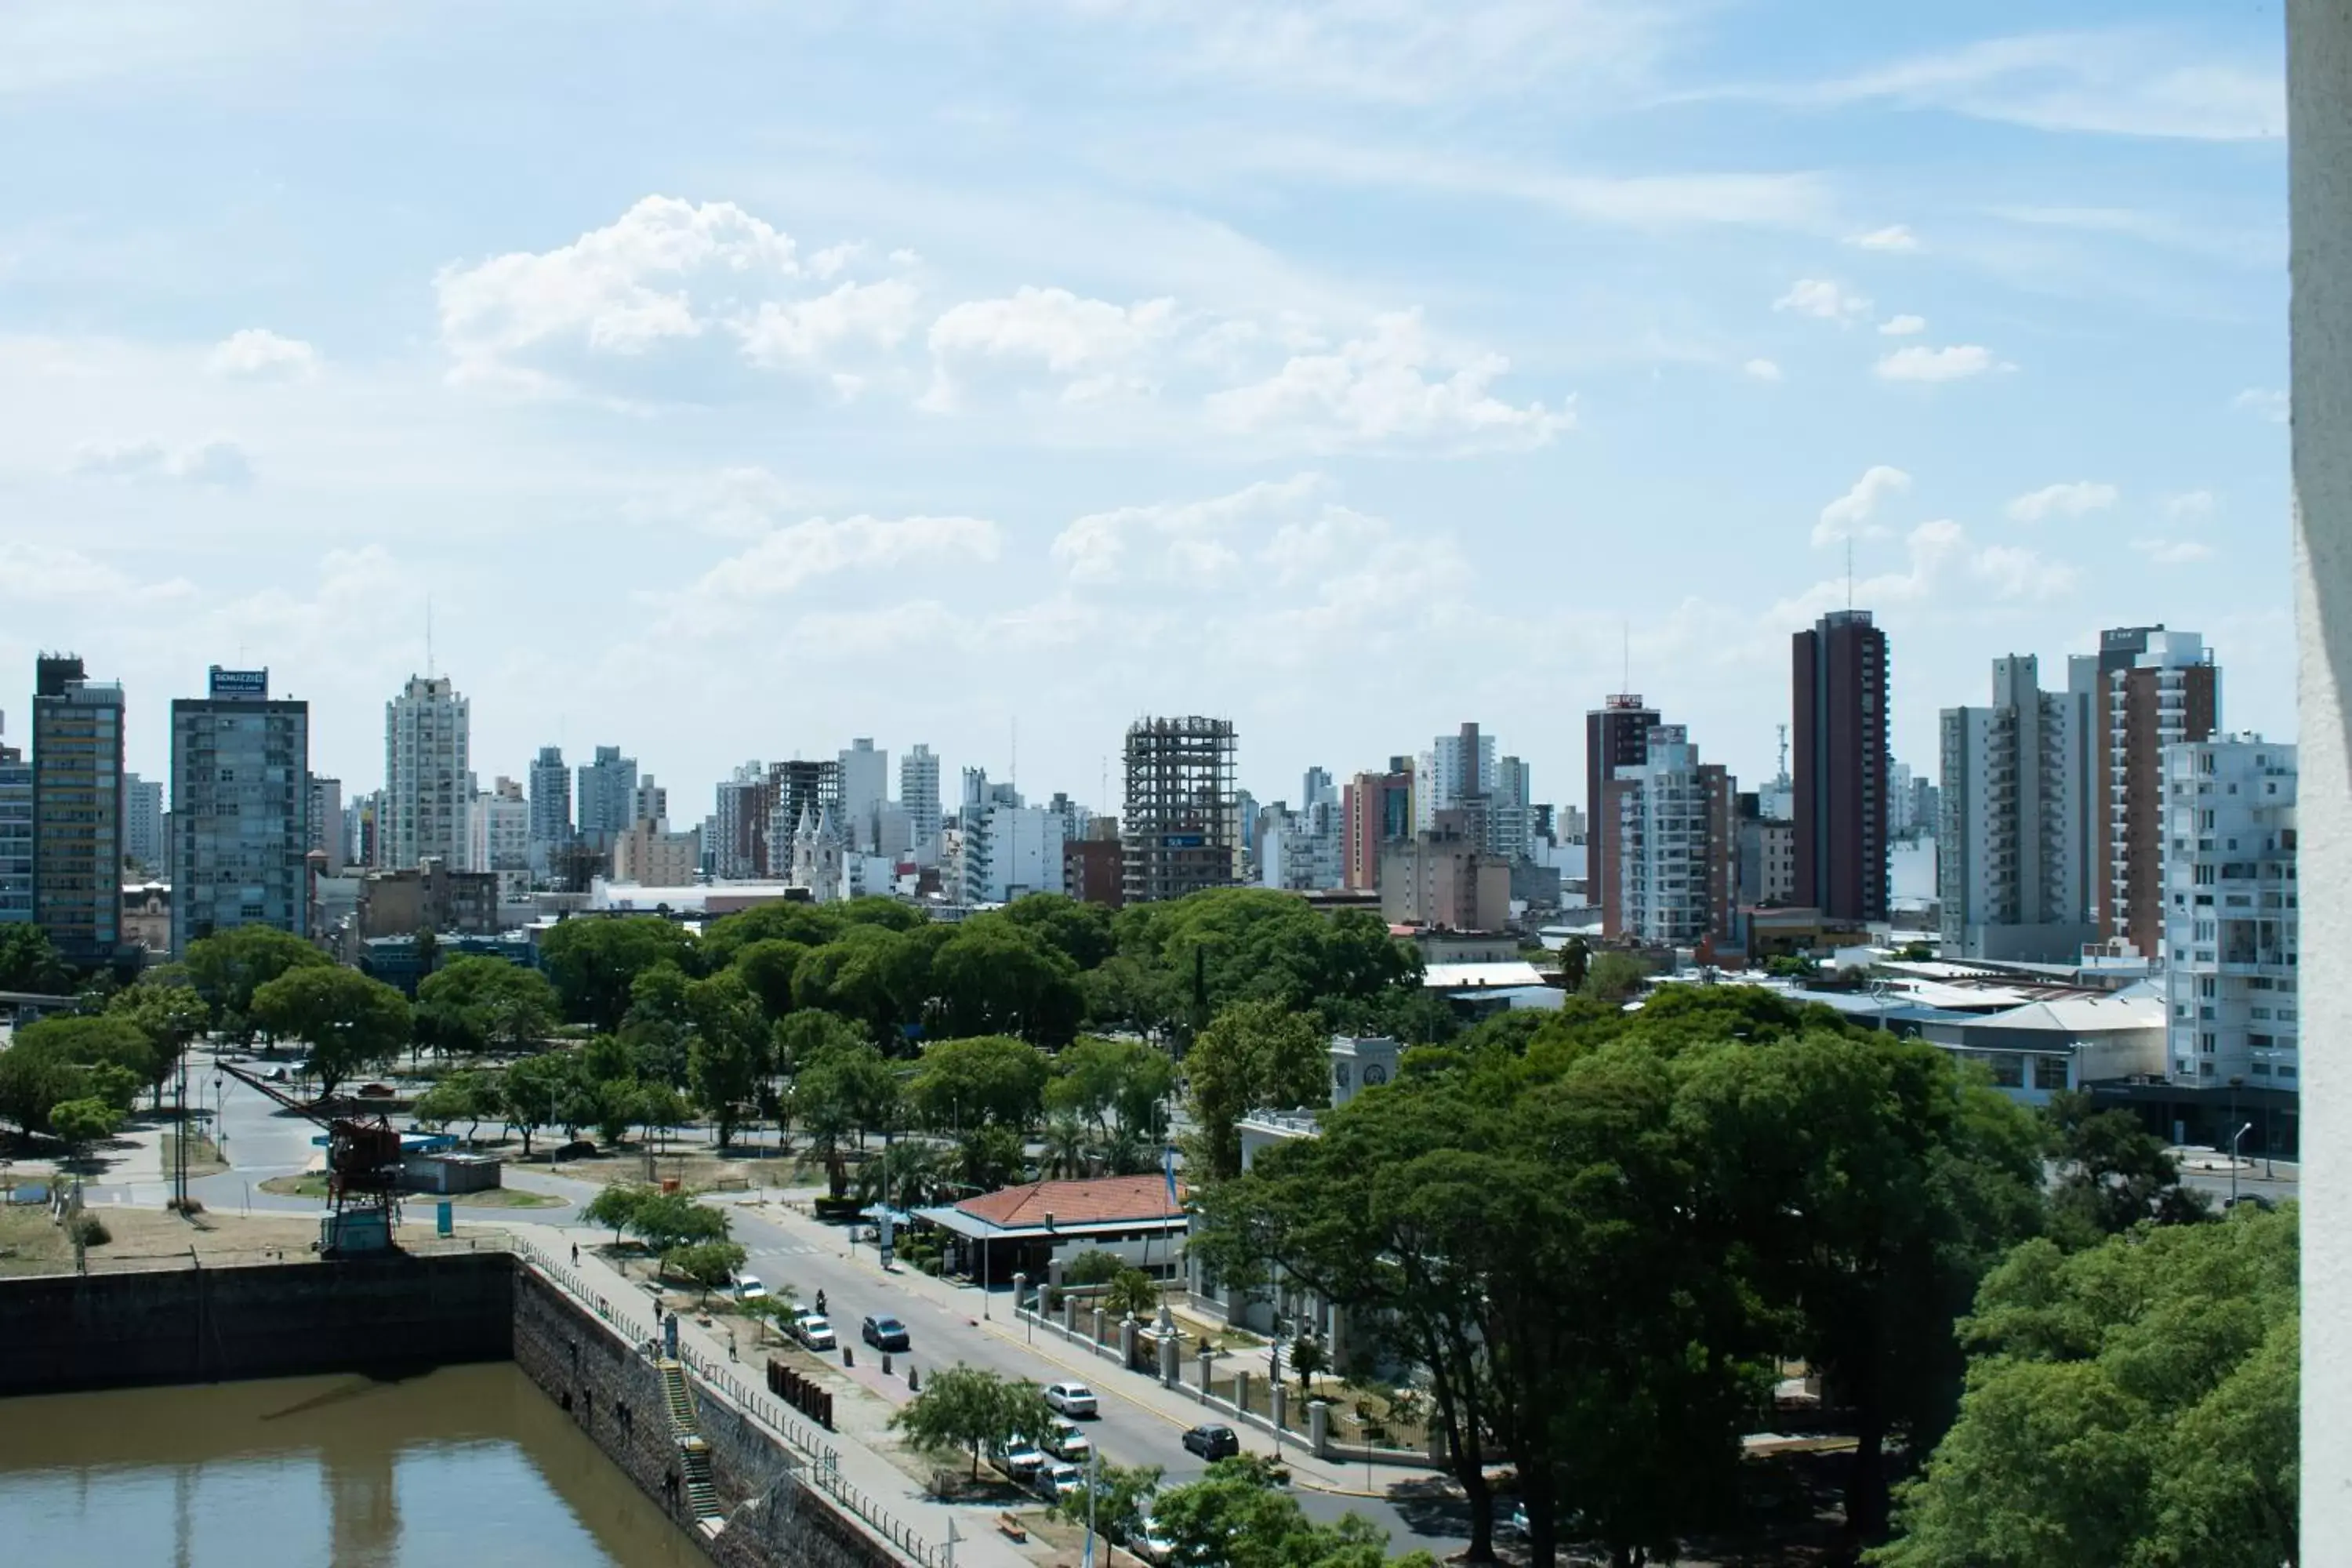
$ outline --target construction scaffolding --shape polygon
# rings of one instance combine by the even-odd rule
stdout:
[[[1128,904],[1177,899],[1202,889],[1233,885],[1240,874],[1240,829],[1235,781],[1235,732],[1231,720],[1192,717],[1139,720],[1128,729],[1125,746],[1125,805],[1121,823],[1124,900]]]

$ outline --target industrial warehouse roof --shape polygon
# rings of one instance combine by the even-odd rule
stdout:
[[[2117,1031],[2161,1029],[2167,1026],[2165,1005],[2159,997],[2142,995],[2127,997],[2093,996],[2038,1002],[1982,1019],[1986,1025],[2004,1029],[2043,1030],[2073,1037]]]
[[[1042,1182],[1010,1187],[950,1206],[919,1211],[921,1217],[967,1236],[1026,1232],[1044,1234],[1050,1225],[1054,1230],[1078,1230],[1149,1222],[1185,1222],[1182,1184],[1178,1184],[1176,1200],[1170,1199],[1168,1180],[1164,1173],[1087,1180]]]
[[[1532,963],[1521,960],[1431,963],[1425,967],[1423,983],[1424,988],[1452,991],[1459,990],[1536,986],[1545,984],[1542,975]]]

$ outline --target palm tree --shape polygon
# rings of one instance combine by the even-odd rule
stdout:
[[[1041,1174],[1046,1177],[1083,1177],[1088,1173],[1088,1140],[1084,1123],[1075,1115],[1065,1113],[1055,1116],[1045,1129],[1042,1146]]]
[[[1150,1318],[1157,1312],[1160,1298],[1158,1284],[1140,1269],[1128,1268],[1122,1270],[1110,1280],[1102,1299],[1107,1310],[1140,1320]]]
[[[1159,1151],[1147,1145],[1134,1128],[1121,1126],[1096,1151],[1106,1173],[1111,1175],[1132,1175],[1148,1173],[1158,1167]]]

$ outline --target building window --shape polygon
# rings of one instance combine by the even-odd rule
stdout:
[[[1996,1086],[2003,1088],[2021,1088],[2024,1080],[2023,1058],[2016,1053],[1997,1053],[1987,1058]]]
[[[2033,1088],[2038,1090],[2063,1090],[2068,1087],[2069,1063],[2064,1057],[2038,1057],[2034,1058]]]

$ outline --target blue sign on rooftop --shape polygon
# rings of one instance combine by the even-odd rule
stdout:
[[[268,670],[232,670],[215,666],[209,670],[208,694],[214,698],[244,698],[265,699],[268,696]]]

